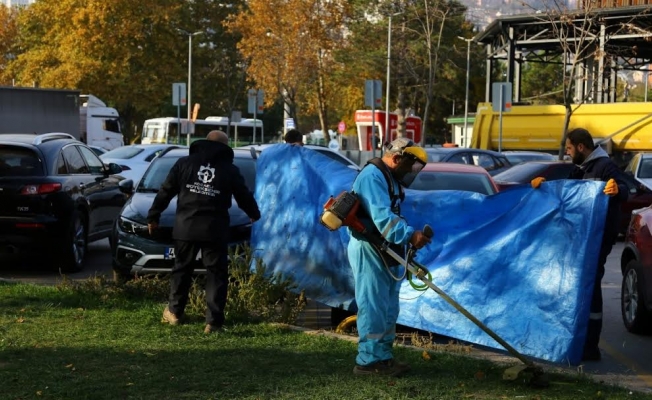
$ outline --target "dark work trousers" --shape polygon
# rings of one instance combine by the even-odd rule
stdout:
[[[206,270],[206,300],[207,304],[206,323],[220,327],[224,324],[224,310],[227,298],[228,276],[228,249],[226,243],[180,241],[175,240],[175,264],[171,273],[171,287],[168,307],[171,312],[178,316],[182,316],[188,301],[190,287],[195,266],[198,265],[196,259],[200,249],[202,256],[201,261]]]
[[[587,334],[584,349],[587,351],[597,350],[598,348],[602,326],[603,301],[602,296],[601,281],[605,273],[605,265],[607,258],[611,251],[615,240],[614,235],[607,235],[603,240],[601,245],[593,291],[590,308],[590,313]]]

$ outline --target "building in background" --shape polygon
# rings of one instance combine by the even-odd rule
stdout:
[[[17,6],[26,6],[34,3],[37,0],[2,0],[2,4],[3,4],[8,7]]]

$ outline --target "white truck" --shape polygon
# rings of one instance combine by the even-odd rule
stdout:
[[[68,133],[88,145],[101,147],[110,150],[123,145],[124,141],[120,126],[118,112],[113,108],[107,107],[105,103],[93,95],[81,95],[79,91],[71,90],[13,87],[6,87],[0,86],[0,134],[13,133],[34,133],[39,134],[51,132],[61,132]]]
[[[117,110],[113,108],[107,107],[105,103],[98,98],[92,95],[80,95],[81,102],[80,111],[80,140],[92,146],[97,146],[109,150],[119,147],[124,145],[124,140],[119,121],[119,116]]]

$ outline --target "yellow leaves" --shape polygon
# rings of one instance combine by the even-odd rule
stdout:
[[[22,316],[20,317],[16,320],[16,324],[17,323],[21,324],[25,322],[25,320]]]
[[[426,351],[424,350],[422,353],[422,358],[427,361],[429,361],[431,358],[430,354]]]
[[[71,373],[72,372],[76,371],[76,369],[73,364],[69,364],[65,366],[65,368],[70,369]]]

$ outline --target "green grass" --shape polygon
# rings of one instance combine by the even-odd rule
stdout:
[[[355,343],[324,336],[309,335],[270,324],[231,324],[229,332],[205,336],[200,318],[178,328],[161,324],[162,303],[119,292],[98,293],[81,291],[71,286],[47,287],[19,284],[0,283],[0,399],[339,399],[642,399],[651,397],[590,381],[580,376],[553,375],[548,389],[534,389],[519,381],[506,382],[501,379],[505,366],[453,354],[430,352],[428,360],[421,352],[397,346],[396,355],[413,366],[413,370],[403,378],[359,377],[352,375],[356,347]]]

